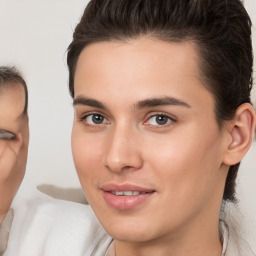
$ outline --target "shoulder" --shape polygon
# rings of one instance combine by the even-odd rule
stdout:
[[[46,256],[69,255],[78,256],[89,255],[97,249],[98,251],[106,249],[111,240],[95,217],[90,207],[91,206],[52,198],[42,194],[38,194],[36,198],[14,208],[14,217],[9,239],[8,247],[4,255],[35,256],[48,255]]]

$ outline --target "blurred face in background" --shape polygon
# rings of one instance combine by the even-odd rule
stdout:
[[[189,43],[168,43],[154,39],[140,38],[125,42],[114,41],[94,43],[86,47],[79,56],[75,76],[75,90],[74,105],[75,115],[72,136],[72,147],[74,160],[79,178],[86,196],[97,217],[109,234],[120,242],[145,243],[151,241],[173,241],[189,237],[193,242],[195,229],[203,229],[212,221],[216,227],[210,227],[218,232],[218,225],[212,220],[218,217],[228,167],[223,164],[226,142],[225,132],[218,127],[214,111],[214,97],[203,85],[198,65],[198,56],[194,46]]]
[[[28,123],[28,118],[27,113],[24,113],[25,103],[25,94],[24,89],[20,84],[0,87],[0,127],[1,131],[0,144],[0,222],[2,222],[9,209],[9,208],[16,193],[24,176],[26,166],[29,136]]]

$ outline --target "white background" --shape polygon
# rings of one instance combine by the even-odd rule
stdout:
[[[29,93],[30,140],[28,163],[26,176],[17,196],[21,197],[30,196],[37,184],[54,184],[61,187],[80,187],[73,163],[70,142],[70,137],[73,116],[72,101],[68,92],[68,73],[66,65],[66,50],[71,40],[73,31],[88,1],[83,0],[0,0],[0,65],[15,65],[22,70],[28,85]],[[240,201],[239,206],[248,226],[248,240],[256,250],[256,240],[253,236],[253,230],[256,230],[256,184],[256,146],[254,142],[253,148],[243,162],[238,181],[238,194]],[[252,19],[254,25],[256,25],[256,0],[246,0],[245,5]],[[254,105],[256,101],[256,89],[253,93]],[[256,52],[255,31],[254,27],[254,47]]]

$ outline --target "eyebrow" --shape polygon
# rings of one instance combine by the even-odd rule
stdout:
[[[188,108],[191,108],[191,106],[187,103],[183,101],[173,97],[162,97],[158,98],[151,98],[140,101],[139,102],[135,104],[135,108],[139,108],[138,109],[151,107],[164,106],[170,105],[181,106]]]
[[[87,106],[94,107],[101,109],[106,109],[106,107],[102,103],[98,101],[93,99],[80,96],[78,96],[78,97],[74,99],[73,104],[73,106],[79,105],[83,105]]]
[[[139,101],[134,105],[135,109],[140,109],[152,107],[163,106],[172,105],[176,106],[180,106],[188,108],[191,108],[191,106],[187,103],[176,98],[170,97],[159,97],[161,98],[155,97],[157,98],[151,98]],[[79,105],[83,105],[87,106],[94,107],[101,109],[106,110],[107,108],[104,104],[94,99],[81,96],[76,97],[73,102],[73,106]]]

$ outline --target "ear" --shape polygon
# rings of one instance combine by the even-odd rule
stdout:
[[[226,152],[225,157],[224,155],[223,163],[230,166],[239,163],[245,155],[249,149],[251,145],[254,136],[254,132],[256,120],[255,112],[251,104],[247,103],[243,103],[245,104],[240,105],[236,111],[234,118],[230,121],[228,121],[228,131],[230,139],[227,145]]]

